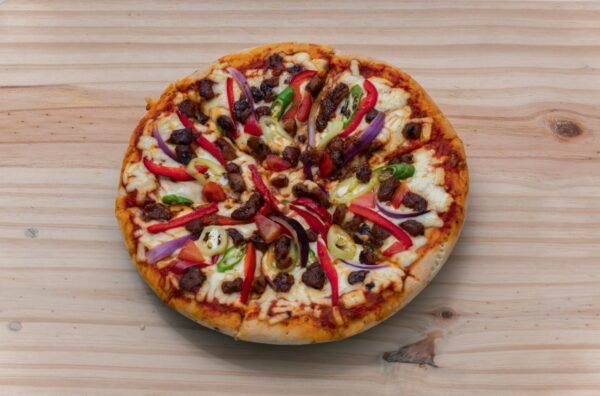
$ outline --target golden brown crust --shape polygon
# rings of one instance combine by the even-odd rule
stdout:
[[[120,186],[115,211],[133,262],[143,278],[162,300],[182,314],[203,325],[247,341],[277,344],[300,344],[332,341],[346,338],[374,326],[392,315],[406,305],[430,282],[449,256],[459,236],[466,215],[468,184],[468,173],[463,145],[452,127],[426,92],[408,75],[397,68],[375,60],[342,52],[335,53],[331,47],[305,43],[281,43],[267,45],[225,56],[203,69],[169,86],[157,102],[153,103],[132,134],[122,167]],[[177,293],[159,272],[136,260],[137,249],[134,234],[134,226],[130,219],[130,211],[127,207],[127,197],[123,184],[123,172],[128,164],[140,160],[136,146],[139,135],[144,131],[147,121],[156,117],[161,111],[172,109],[174,95],[179,91],[185,91],[191,84],[207,75],[216,68],[231,66],[242,69],[259,65],[272,52],[288,54],[307,51],[311,57],[331,59],[330,77],[348,68],[352,59],[357,59],[361,65],[361,72],[367,76],[376,75],[387,79],[410,93],[409,103],[413,109],[413,117],[432,117],[439,131],[434,139],[446,142],[444,148],[431,143],[433,148],[445,155],[449,147],[455,158],[451,167],[446,166],[446,181],[452,185],[453,207],[446,220],[448,224],[442,229],[435,246],[427,246],[424,256],[412,265],[400,291],[387,290],[380,301],[363,314],[351,315],[342,308],[339,315],[345,323],[341,326],[324,326],[323,320],[307,314],[300,315],[272,324],[265,320],[258,319],[259,306],[254,302],[250,302],[245,315],[240,309],[223,305],[198,302],[188,296]]]

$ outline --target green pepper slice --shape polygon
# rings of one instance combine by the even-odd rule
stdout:
[[[162,201],[164,204],[171,205],[192,205],[193,201],[185,197],[174,194],[170,194],[162,197]]]
[[[377,183],[378,179],[375,174],[371,178],[368,183],[362,183],[354,176],[346,179],[340,182],[331,193],[331,202],[335,204],[346,204],[363,195],[373,190]]]
[[[294,91],[292,87],[287,87],[276,97],[272,104],[270,108],[270,112],[271,116],[277,120],[279,120],[293,100],[294,95]]]
[[[228,235],[225,229],[219,226],[209,226],[204,228],[197,242],[196,242],[201,252],[204,256],[209,257],[225,252],[228,244]]]
[[[345,232],[342,228],[334,224],[330,228],[327,235],[327,244],[328,248],[332,253],[336,257],[340,259],[350,260],[354,257],[357,249],[356,245],[349,234]]]
[[[415,169],[413,165],[405,163],[394,164],[388,165],[375,169],[375,172],[380,173],[380,174],[387,171],[391,171],[392,176],[397,179],[401,180],[406,179],[414,175]]]
[[[331,140],[338,135],[343,131],[343,122],[340,120],[335,120],[328,124],[326,129],[321,136],[316,146],[317,150],[321,150],[326,147]]]
[[[347,128],[351,121],[354,117],[359,106],[361,100],[363,96],[363,90],[360,85],[357,84],[352,87],[347,98],[345,100],[344,104],[342,108],[347,106],[349,110],[349,114],[347,117],[342,114],[343,120],[343,129]]]
[[[217,271],[220,272],[224,272],[229,270],[236,266],[243,258],[245,254],[245,247],[236,247],[234,246],[227,249],[224,254],[219,260],[216,265]]]

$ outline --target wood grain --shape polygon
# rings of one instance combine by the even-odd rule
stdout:
[[[469,394],[596,395],[600,393],[600,47],[600,2],[515,1],[491,2],[304,1],[220,2],[114,0],[98,2],[10,0],[0,5],[0,384],[0,394],[191,394],[223,394],[464,395]],[[151,293],[131,266],[112,212],[121,158],[132,127],[144,112],[144,96],[157,97],[166,85],[226,53],[267,42],[288,40],[315,41],[388,60],[411,73],[439,104],[466,143],[472,180],[469,216],[457,249],[433,283],[404,311],[372,330],[344,342],[297,348],[265,346],[238,342],[198,326],[166,308]],[[426,345],[435,347],[431,366],[401,362],[429,362],[412,357]]]

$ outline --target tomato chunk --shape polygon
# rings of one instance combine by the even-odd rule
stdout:
[[[203,190],[203,194],[207,201],[212,202],[219,202],[224,201],[227,197],[226,193],[220,185],[214,182],[210,181],[204,185]]]

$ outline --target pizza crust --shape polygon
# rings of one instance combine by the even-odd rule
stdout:
[[[335,341],[346,338],[366,330],[387,319],[405,306],[433,279],[449,256],[459,236],[466,215],[468,186],[468,173],[463,145],[452,127],[426,92],[408,75],[399,69],[383,62],[342,51],[334,52],[333,47],[304,43],[291,42],[266,45],[222,57],[212,64],[169,86],[157,101],[149,106],[148,112],[140,121],[131,136],[120,174],[119,194],[116,201],[115,212],[128,249],[133,262],[141,276],[163,302],[187,317],[204,326],[245,341],[273,344],[302,344]],[[356,58],[364,67],[377,69],[386,78],[403,82],[414,104],[429,117],[433,117],[440,129],[442,138],[448,140],[461,161],[461,166],[453,172],[453,182],[457,184],[458,196],[452,196],[457,209],[453,224],[445,229],[439,244],[431,249],[410,268],[410,275],[406,277],[401,291],[390,292],[382,303],[362,317],[346,321],[345,325],[334,328],[324,327],[316,317],[304,314],[272,324],[258,318],[259,307],[256,302],[250,302],[245,315],[236,308],[228,310],[227,306],[199,302],[187,295],[175,293],[175,289],[165,281],[158,271],[137,260],[134,228],[126,202],[127,197],[123,183],[123,174],[128,164],[140,161],[139,151],[136,147],[138,138],[143,132],[147,122],[155,117],[162,111],[172,109],[174,96],[180,91],[185,91],[190,84],[206,76],[216,69],[230,66],[242,68],[264,58],[274,51],[289,54],[299,52],[308,52],[310,56],[331,59],[332,68]]]

